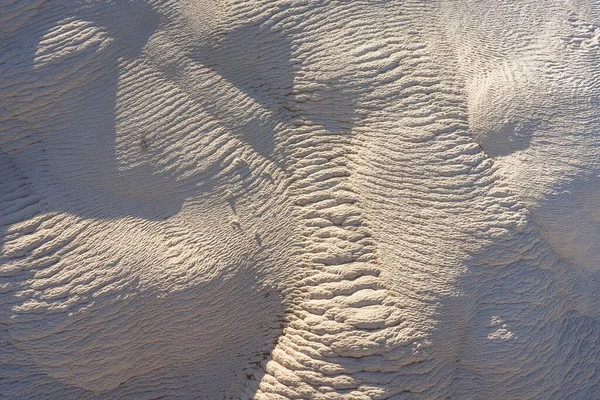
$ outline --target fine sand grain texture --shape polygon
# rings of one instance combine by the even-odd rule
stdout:
[[[600,3],[595,0],[147,0],[0,0],[0,399],[189,399],[328,400],[407,399],[473,400],[600,399]]]

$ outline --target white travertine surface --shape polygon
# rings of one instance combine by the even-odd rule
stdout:
[[[364,0],[342,1],[300,0],[0,0],[0,398],[13,399],[548,399],[600,399],[600,3],[594,0]]]

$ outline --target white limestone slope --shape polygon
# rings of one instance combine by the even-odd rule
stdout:
[[[600,259],[596,253],[600,241],[599,182],[600,4],[594,1],[356,0],[352,1],[224,0],[112,1],[0,0],[0,398],[15,399],[600,399],[599,313]]]

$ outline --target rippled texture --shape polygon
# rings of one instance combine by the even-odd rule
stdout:
[[[169,0],[165,1],[0,0],[0,397],[14,399],[589,399],[600,398],[600,262],[599,127],[600,5],[593,1],[410,1]]]

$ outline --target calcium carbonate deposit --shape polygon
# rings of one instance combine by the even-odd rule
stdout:
[[[467,400],[600,399],[600,1],[589,0],[0,0],[0,399],[196,399],[321,400],[414,399]]]

